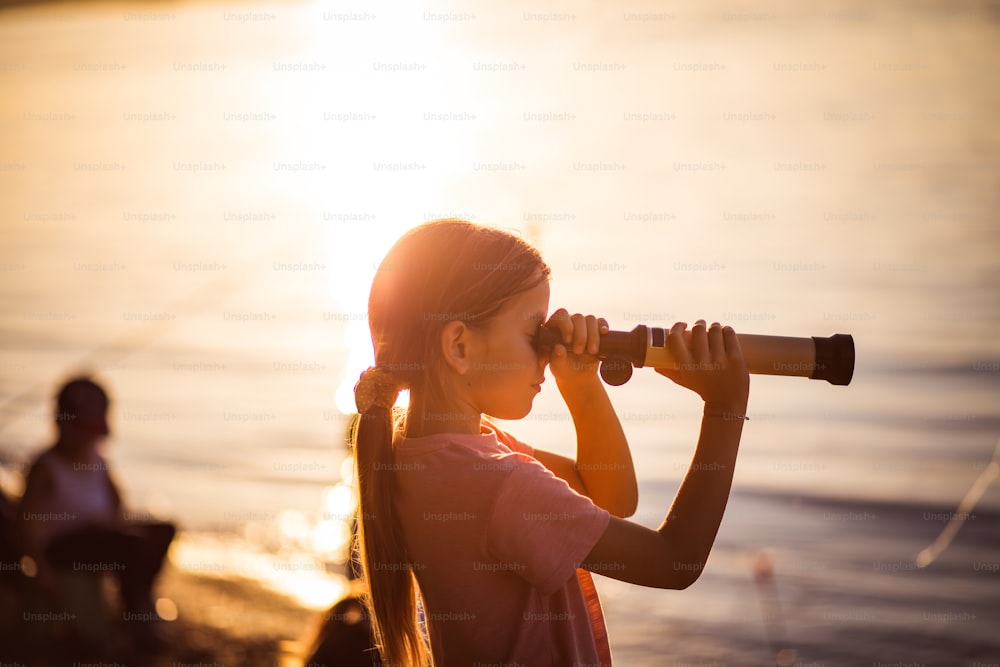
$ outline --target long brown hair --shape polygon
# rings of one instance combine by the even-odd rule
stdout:
[[[442,219],[426,223],[405,233],[389,251],[375,274],[368,303],[368,319],[375,351],[376,368],[391,374],[412,396],[441,392],[438,373],[442,361],[438,337],[448,321],[463,320],[471,326],[484,326],[508,300],[547,279],[550,271],[535,248],[511,233],[455,219]],[[417,618],[419,590],[394,504],[395,491],[393,437],[401,418],[387,407],[372,406],[360,417],[355,434],[358,485],[360,492],[359,551],[368,593],[366,600],[383,664],[422,667],[430,663],[430,653]]]

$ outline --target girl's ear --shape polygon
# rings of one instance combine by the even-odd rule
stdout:
[[[440,340],[443,359],[448,366],[459,375],[463,375],[469,371],[471,364],[470,347],[472,332],[468,326],[462,321],[451,321],[444,326],[441,333]]]

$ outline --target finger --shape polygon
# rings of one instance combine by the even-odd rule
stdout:
[[[610,330],[609,324],[605,318],[598,318],[598,327],[601,334],[607,334]]]
[[[564,308],[559,308],[551,314],[545,324],[547,326],[551,326],[558,327],[562,321],[569,319],[568,311]]]
[[[723,329],[723,337],[726,350],[726,354],[729,359],[742,359],[742,352],[737,334],[731,326],[725,326]]]
[[[587,338],[588,334],[586,318],[581,314],[577,313],[572,316],[572,349],[575,354],[583,354],[586,348]]]
[[[572,324],[568,312],[565,308],[560,308],[551,315],[545,325],[546,327],[554,328],[559,331],[563,342],[569,344],[572,340]]]
[[[727,357],[722,325],[717,322],[713,322],[708,331],[708,343],[712,361],[713,363],[718,364],[725,362]]]
[[[586,317],[587,339],[587,353],[591,355],[595,355],[598,353],[600,340],[599,323],[596,317],[589,315]]]
[[[693,359],[698,364],[703,364],[707,363],[711,360],[706,329],[706,322],[702,319],[698,319],[692,329],[690,346]]]
[[[683,337],[688,325],[684,322],[677,322],[671,328],[668,334],[667,341],[667,345],[672,357],[678,367],[691,363],[691,355]]]

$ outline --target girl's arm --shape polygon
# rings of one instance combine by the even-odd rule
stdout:
[[[632,516],[638,501],[638,490],[633,462],[625,434],[597,372],[598,362],[596,356],[600,332],[607,332],[607,323],[592,316],[570,315],[560,308],[547,323],[560,328],[566,345],[556,345],[549,362],[553,376],[571,414],[577,435],[577,460],[536,449],[536,458],[578,492],[589,497],[596,504],[618,517]]]
[[[545,450],[535,450],[535,457],[553,473],[566,481],[572,488],[615,516],[624,518],[634,514],[638,500],[638,490],[632,458],[624,432],[602,385],[597,381],[595,388],[583,390],[566,400],[577,431],[577,455],[575,460]]]
[[[679,367],[659,372],[678,383],[699,393],[706,402],[699,439],[691,465],[660,528],[656,531],[612,516],[607,528],[581,566],[592,571],[636,584],[662,588],[686,588],[701,575],[714,542],[729,496],[749,390],[749,379],[735,332],[727,326],[724,330],[716,322],[707,333],[702,320],[692,330],[690,350],[684,342],[685,325],[679,322],[671,331],[667,341]]]

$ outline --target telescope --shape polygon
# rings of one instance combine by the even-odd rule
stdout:
[[[854,338],[848,334],[837,334],[827,337],[791,337],[749,334],[736,334],[749,372],[755,374],[805,377],[810,379],[825,380],[834,385],[847,386],[852,379],[855,362]],[[611,331],[601,334],[597,356],[601,360],[600,375],[608,385],[619,386],[630,380],[634,367],[673,368],[675,363],[666,345],[668,329],[638,325],[631,332]],[[549,354],[555,345],[562,342],[561,334],[553,328],[540,327],[534,342],[538,354]]]

